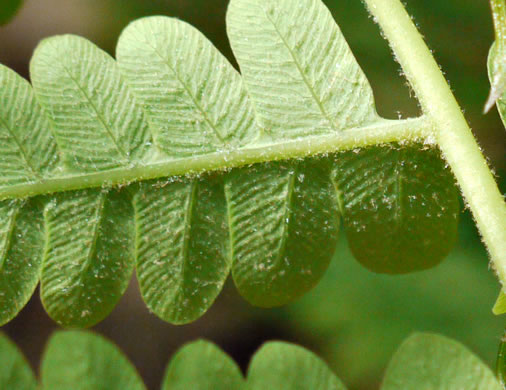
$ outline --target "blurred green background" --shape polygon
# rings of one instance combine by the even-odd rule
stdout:
[[[282,308],[267,310],[252,307],[239,297],[232,283],[228,284],[216,303],[204,317],[190,325],[176,327],[162,322],[150,314],[139,296],[135,279],[113,313],[94,329],[116,342],[134,363],[150,389],[158,389],[167,360],[184,342],[198,338],[207,338],[216,342],[245,368],[253,352],[263,341],[275,339],[289,340],[309,348],[323,357],[351,389],[377,389],[386,363],[401,340],[414,331],[434,331],[459,339],[492,366],[504,324],[503,317],[494,317],[491,311],[499,286],[488,265],[487,257],[468,212],[462,212],[459,244],[446,261],[434,269],[405,276],[380,276],[365,270],[351,257],[343,235],[333,262],[321,283],[311,292],[298,301]],[[180,18],[196,26],[235,64],[225,32],[226,0],[27,0],[11,23],[0,28],[0,61],[28,78],[28,64],[34,48],[41,39],[54,34],[75,33],[88,38],[112,54],[120,31],[132,20],[145,15],[162,14]],[[495,110],[486,116],[481,113],[489,88],[486,69],[486,55],[494,37],[488,0],[406,0],[408,10],[414,17],[447,77],[492,167],[503,179],[506,171],[506,139],[503,127]],[[378,112],[388,118],[417,116],[419,108],[385,42],[359,0],[327,0],[328,5],[374,89]],[[56,327],[41,308],[38,293],[16,319],[2,328],[21,348],[33,365],[37,367],[47,338]]]

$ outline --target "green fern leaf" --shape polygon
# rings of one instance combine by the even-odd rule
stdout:
[[[171,359],[166,371],[162,387],[162,390],[184,390],[188,389],[209,390],[239,390],[245,388],[245,381],[239,368],[233,360],[221,350],[213,344],[206,341],[200,340],[186,345],[179,350]]]
[[[50,175],[58,161],[55,142],[51,133],[49,121],[36,101],[29,83],[11,70],[1,65],[0,67],[0,187],[35,181]],[[8,200],[0,201],[0,325],[10,321],[28,301],[38,283],[44,243],[41,199],[28,201],[20,200]]]
[[[257,137],[257,130],[252,109],[240,76],[231,65],[199,31],[184,22],[166,17],[148,17],[132,23],[123,32],[117,45],[117,56],[120,69],[148,116],[157,145],[172,158],[195,155],[236,148],[248,143]]]
[[[274,2],[266,0],[231,0],[227,14],[227,32],[235,55],[240,66],[242,75],[255,106],[258,121],[263,130],[275,139],[290,138],[328,133],[355,127],[377,120],[372,93],[368,82],[355,60],[344,38],[329,11],[320,0],[283,0]]]
[[[400,147],[394,145],[390,147],[377,147],[364,150],[341,153],[335,156],[335,169],[333,173],[333,179],[340,195],[342,211],[346,233],[351,250],[356,259],[367,268],[377,273],[401,274],[434,267],[446,257],[455,244],[457,236],[458,217],[460,206],[453,176],[440,157],[438,151],[420,145]]]
[[[117,50],[119,67],[147,114],[157,145],[172,158],[190,156],[236,148],[256,138],[257,130],[251,105],[239,75],[226,60],[199,31],[183,22],[165,17],[150,17],[133,23],[121,34]],[[193,321],[205,312],[219,293],[229,273],[231,264],[227,241],[226,209],[222,182],[193,179],[158,185],[142,185],[135,198],[136,222],[138,227],[137,274],[143,296],[151,310],[163,319],[175,323],[183,323]],[[139,75],[140,67],[145,70]]]
[[[255,354],[250,363],[246,381],[242,375],[239,368],[227,355],[212,343],[201,340],[184,345],[172,358],[167,367],[162,390],[242,390],[261,390],[265,389],[288,390],[345,390],[345,387],[324,362],[311,352],[302,347],[282,342],[270,342],[263,345]],[[406,340],[392,359],[383,382],[382,390],[458,390],[462,389],[499,390],[501,386],[488,367],[476,356],[459,343],[441,336],[429,334],[415,334]],[[41,366],[41,389],[48,390],[120,390],[145,390],[144,384],[134,368],[123,354],[114,344],[100,336],[89,332],[65,331],[55,333],[46,347]],[[35,378],[24,358],[14,345],[5,337],[0,335],[0,385],[7,384],[17,389],[27,390],[36,389]]]
[[[254,104],[258,122],[267,138],[280,140],[327,133],[364,124],[376,118],[370,88],[327,8],[320,1],[303,1],[294,6],[285,1],[273,3],[266,1],[232,0],[227,15],[227,31],[244,79]],[[255,167],[232,174],[227,184],[230,225],[234,258],[233,275],[240,292],[252,303],[262,306],[281,305],[304,293],[317,283],[332,257],[337,240],[338,223],[335,196],[329,185],[325,167],[312,163],[310,167],[294,162]]]
[[[0,325],[7,323],[18,314],[31,297],[39,281],[44,244],[42,206],[39,197],[25,201],[21,200],[12,200],[0,201]]]
[[[86,390],[90,389],[99,390],[146,390],[145,386],[135,369],[116,346],[100,336],[90,333],[66,331],[68,332],[58,332],[53,335],[47,345],[41,366],[41,382],[43,390]]]
[[[232,172],[228,177],[226,188],[233,256],[233,278],[241,294],[252,303],[258,306],[269,307],[285,304],[301,295],[316,285],[328,266],[336,247],[339,222],[334,191],[329,180],[330,164],[324,159],[308,159],[302,162],[285,162],[260,165]]]
[[[39,45],[32,59],[30,68],[35,95],[50,118],[58,145],[63,155],[64,170],[78,174],[125,166],[142,165],[150,150],[151,136],[141,108],[137,105],[128,88],[122,80],[114,60],[87,40],[73,36],[62,36],[47,39]],[[59,323],[66,326],[89,326],[101,320],[110,312],[125,290],[133,269],[133,257],[131,252],[132,224],[129,199],[117,194],[99,190],[85,190],[55,196],[46,209],[47,244],[41,283],[41,295],[46,310]]]
[[[404,341],[392,359],[387,369],[381,390],[418,390],[422,389],[445,390],[475,389],[480,390],[500,390],[501,386],[490,369],[465,347],[459,343],[442,336],[430,334],[415,334]]]
[[[447,170],[434,173],[441,164],[434,151],[420,157],[398,150],[383,153],[382,149],[362,152],[384,165],[383,183],[403,183],[408,190],[400,194],[397,187],[359,178],[376,172],[360,166],[365,157],[316,157],[312,155],[405,138],[424,137],[433,125],[425,118],[400,121],[383,120],[376,115],[371,88],[326,7],[318,0],[268,2],[264,0],[232,0],[227,17],[229,34],[242,71],[242,78],[205,37],[187,23],[164,17],[145,18],[129,25],[118,42],[117,62],[84,38],[66,35],[44,40],[36,50],[30,68],[34,90],[11,71],[0,67],[0,100],[0,182],[0,246],[0,276],[8,274],[11,261],[33,267],[29,271],[21,269],[15,285],[0,286],[6,304],[0,322],[7,322],[18,312],[37,283],[41,266],[41,298],[49,314],[63,326],[91,326],[110,312],[126,288],[134,263],[143,297],[151,311],[171,323],[187,323],[203,315],[219,293],[230,271],[242,295],[258,306],[274,306],[289,302],[315,286],[335,252],[341,207],[352,246],[363,245],[374,249],[370,252],[355,251],[359,260],[375,271],[392,273],[423,269],[438,262],[445,255],[455,230],[455,193]],[[408,198],[419,191],[424,205],[399,216],[399,207],[373,214],[358,211],[361,200],[376,201],[383,197],[400,205],[413,205]],[[12,256],[30,238],[31,263],[23,262]],[[19,216],[29,212],[39,215],[29,227],[14,219],[20,206]],[[384,246],[391,232],[400,240],[395,252]],[[369,226],[365,235],[354,231],[353,226]],[[379,225],[380,215],[389,228]],[[6,292],[12,287],[20,297]],[[25,204],[37,203],[32,211]],[[39,222],[44,208],[44,226]],[[435,209],[445,209],[440,217]],[[20,229],[15,238],[12,229]]]
[[[265,344],[257,351],[253,357],[248,370],[248,384],[250,389],[255,390],[265,389],[290,390],[302,389],[323,390],[346,390],[345,386],[341,383],[325,363],[315,355],[303,348],[283,342],[271,342]]]
[[[143,112],[131,95],[131,93],[121,78],[116,64],[113,59],[90,42],[77,36],[68,35],[45,39],[38,45],[30,64],[30,73],[34,91],[38,100],[54,124],[54,134],[65,160],[66,167],[79,173],[98,171],[122,166],[141,165],[149,150],[151,136]]]
[[[225,200],[221,178],[212,179],[207,178],[201,180],[197,179],[171,183],[143,183],[134,199],[137,230],[137,276],[143,298],[150,309],[161,318],[175,324],[187,323],[196,320],[210,307],[221,290],[229,274],[231,265],[227,241],[228,233]]]
[[[37,384],[36,379],[27,361],[18,349],[7,337],[0,333],[0,388],[3,389],[30,390],[37,390]]]
[[[7,186],[27,182],[37,181],[50,175],[58,161],[55,142],[50,127],[50,122],[35,99],[30,84],[14,72],[0,64],[0,186]]]
[[[41,296],[44,307],[50,316],[61,325],[71,327],[85,327],[93,325],[107,316],[122,296],[131,277],[134,265],[133,244],[134,232],[131,203],[124,193],[113,190],[92,189],[55,195],[45,208],[46,244],[41,280]]]

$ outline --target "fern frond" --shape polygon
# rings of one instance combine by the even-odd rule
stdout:
[[[102,337],[91,333],[87,334],[79,331],[56,332],[49,341],[43,357],[40,369],[41,373],[41,389],[63,390],[73,388],[77,390],[90,388],[101,390],[127,389],[132,390],[147,390],[136,370],[120,350],[113,344]]]
[[[346,388],[323,360],[305,348],[285,342],[269,342],[262,345],[252,358],[245,379],[236,363],[216,345],[204,340],[198,340],[185,345],[173,355],[166,369],[161,390],[257,390],[266,389],[289,390],[346,390]],[[502,386],[487,365],[460,343],[439,335],[420,333],[408,337],[394,355],[387,370],[380,390],[440,390],[472,388],[478,390],[500,390]],[[78,331],[61,331],[53,334],[46,347],[41,366],[41,390],[89,389],[106,390],[144,390],[145,386],[135,368],[115,344],[94,333]],[[35,376],[20,351],[4,336],[0,333],[0,387],[7,389],[31,390],[36,388]]]
[[[403,342],[390,361],[383,379],[381,390],[415,390],[427,388],[444,389],[450,389],[473,388],[482,390],[491,389],[497,390],[502,387],[492,372],[478,357],[457,341],[436,334],[424,333],[414,333]]]
[[[104,318],[121,298],[135,265],[141,292],[149,308],[162,319],[179,325],[199,318],[215,300],[231,270],[241,295],[258,306],[283,305],[312,288],[324,273],[335,251],[341,213],[353,247],[370,246],[371,251],[355,250],[358,260],[376,272],[402,273],[434,266],[447,254],[455,237],[458,203],[450,172],[444,168],[438,152],[423,145],[359,151],[355,148],[394,141],[421,140],[432,132],[432,123],[425,117],[401,121],[384,120],[376,115],[371,88],[331,16],[320,0],[285,0],[273,3],[263,0],[232,0],[227,17],[229,35],[241,69],[242,77],[202,34],[186,23],[166,17],[149,17],[130,24],[119,38],[116,61],[86,39],[68,35],[45,39],[35,51],[30,68],[33,87],[5,67],[0,67],[0,241],[0,285],[0,324],[9,321],[24,306],[40,278],[42,301],[50,316],[64,326],[90,326]],[[398,241],[392,250],[385,247],[394,234]],[[328,156],[328,152],[355,149],[352,153]]]
[[[131,23],[121,34],[117,47],[118,64],[122,74],[141,104],[149,119],[156,145],[171,158],[192,156],[226,150],[233,150],[252,142],[258,137],[258,129],[255,123],[254,113],[240,75],[212,44],[195,28],[181,21],[171,20],[165,17],[150,17]]]

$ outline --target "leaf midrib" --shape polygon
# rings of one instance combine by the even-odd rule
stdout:
[[[433,134],[433,126],[429,119],[423,116],[418,118],[402,120],[394,120],[378,119],[375,123],[327,134],[303,137],[292,140],[283,140],[276,142],[267,141],[254,143],[241,148],[193,156],[158,161],[147,165],[125,166],[97,172],[81,174],[69,174],[0,187],[0,200],[15,198],[23,198],[38,195],[97,187],[109,187],[127,185],[133,182],[177,176],[196,174],[204,172],[226,170],[258,163],[307,157],[402,140],[407,141],[422,141]]]
[[[86,258],[83,262],[81,269],[72,280],[68,287],[71,289],[81,285],[87,286],[89,284],[82,283],[83,279],[87,278],[88,274],[93,262],[92,260],[96,253],[97,242],[100,235],[100,227],[104,214],[104,208],[107,196],[107,192],[100,191],[99,198],[92,203],[95,205],[96,209],[93,220],[92,237],[92,241],[87,249]],[[77,288],[76,293],[72,297],[73,301],[82,302],[81,298],[83,294],[83,288]]]
[[[282,227],[282,231],[281,240],[278,249],[278,251],[275,262],[273,264],[274,267],[279,267],[280,263],[283,258],[285,254],[288,239],[290,227],[291,214],[292,214],[291,206],[293,195],[295,188],[295,181],[299,167],[296,163],[293,173],[288,173],[290,176],[287,185],[287,191],[285,199],[285,203],[283,213]]]
[[[193,212],[196,204],[197,198],[198,184],[197,180],[192,180],[190,185],[189,198],[188,196],[186,211],[184,221],[185,226],[184,229],[183,242],[181,271],[180,269],[181,277],[177,280],[178,282],[176,292],[174,295],[175,296],[179,295],[184,288],[184,284],[186,283],[186,276],[188,269],[187,264],[189,260],[189,252],[191,237],[191,231],[193,227]]]
[[[100,228],[101,223],[104,216],[104,208],[107,196],[108,196],[107,192],[100,191],[99,198],[96,207],[96,212],[94,218],[94,222],[96,222],[93,227],[92,237],[92,241],[89,248],[85,261],[79,275],[84,276],[88,274],[88,270],[91,266],[92,260],[95,254]]]

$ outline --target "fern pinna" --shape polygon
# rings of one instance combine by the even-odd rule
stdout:
[[[69,35],[45,39],[37,48],[30,64],[31,85],[6,67],[0,66],[0,323],[6,323],[22,309],[40,280],[42,301],[49,315],[63,326],[86,327],[101,321],[113,308],[125,290],[135,265],[140,289],[147,306],[160,318],[178,324],[190,322],[201,316],[215,300],[230,272],[241,294],[253,304],[265,307],[286,304],[316,285],[333,256],[341,218],[356,259],[376,273],[404,273],[434,266],[446,256],[455,241],[459,204],[453,178],[432,142],[433,123],[425,117],[393,121],[377,116],[371,88],[327,8],[318,0],[231,0],[227,16],[228,35],[241,71],[240,75],[201,33],[182,21],[165,17],[148,17],[132,23],[123,31],[117,46],[116,61],[87,40]]]
[[[211,342],[200,340],[183,345],[171,358],[166,368],[161,390],[261,390],[266,389],[289,390],[303,389],[320,390],[346,390],[347,388],[324,361],[304,348],[286,342],[267,342],[252,357],[245,377],[236,363],[224,352]],[[0,359],[7,364],[0,365],[0,386],[7,389],[26,390],[84,390],[92,388],[99,390],[146,390],[146,386],[135,368],[117,346],[101,336],[86,331],[60,331],[53,334],[46,346],[40,369],[39,383],[21,351],[6,337],[0,332]],[[469,350],[458,342],[439,335],[427,333],[415,333],[405,340],[394,355],[388,366],[380,390],[420,390],[425,389],[442,390],[470,388],[480,390],[500,390],[502,386],[487,365]]]

